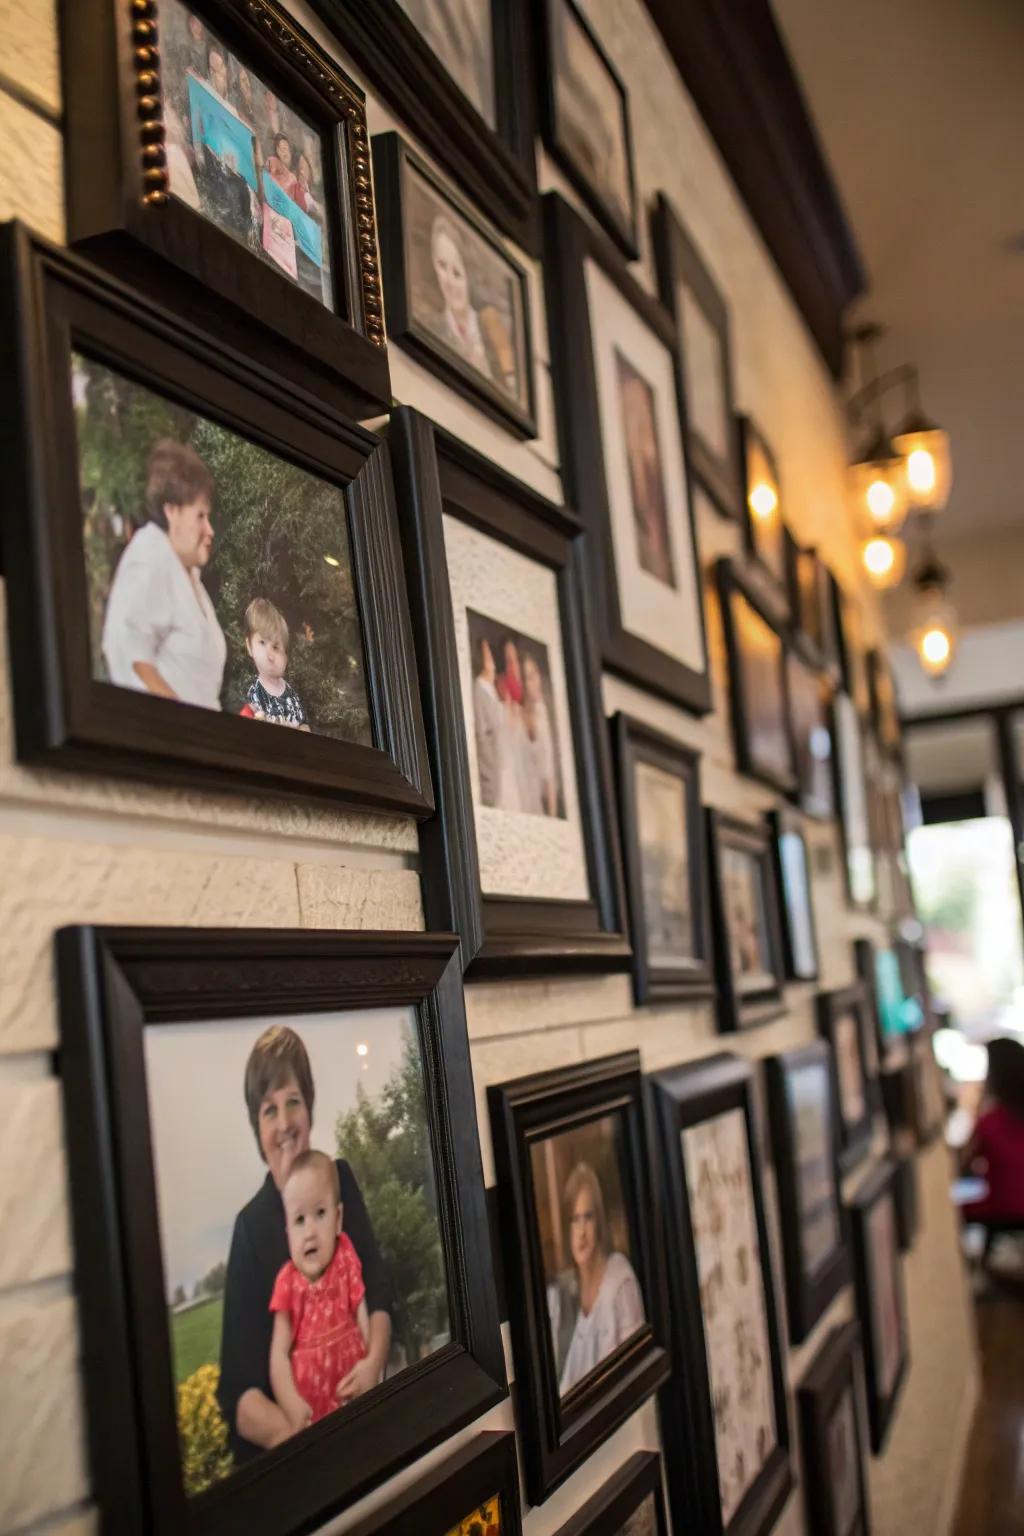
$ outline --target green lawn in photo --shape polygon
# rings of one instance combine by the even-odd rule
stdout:
[[[219,1364],[223,1309],[223,1296],[216,1296],[171,1317],[172,1345],[175,1379],[180,1384],[204,1364]]]

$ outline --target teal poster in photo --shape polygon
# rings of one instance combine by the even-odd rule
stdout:
[[[302,252],[318,267],[322,266],[322,240],[320,225],[300,207],[269,174],[264,174],[263,189],[265,202],[276,213],[288,219],[292,224],[296,242]]]
[[[254,147],[254,136],[247,124],[202,81],[190,74],[188,78],[189,105],[194,143],[202,143],[227,167],[243,177],[253,191],[257,191],[257,175]]]

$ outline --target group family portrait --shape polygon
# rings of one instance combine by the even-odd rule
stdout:
[[[565,819],[566,811],[547,645],[468,608],[467,615],[470,647],[474,665],[473,710],[480,805],[496,809]]]
[[[201,416],[187,410],[82,354],[73,355],[72,373],[93,678],[123,688],[349,742],[371,743],[361,626],[352,570],[344,491]]]
[[[320,134],[236,56],[198,14],[178,0],[158,0],[166,158],[170,192],[329,308],[335,307],[327,233],[324,154]]]
[[[274,1020],[157,1025],[146,1030],[145,1055],[161,1243],[184,1487],[192,1496],[374,1389],[379,1383],[443,1346],[448,1340],[448,1300],[417,1027],[409,1009],[395,1008]],[[183,1118],[180,1105],[187,1096],[193,1113]]]
[[[622,1171],[624,1127],[619,1116],[608,1115],[532,1144],[531,1162],[553,1356],[560,1396],[568,1394],[645,1324],[644,1300],[632,1258],[633,1245]]]

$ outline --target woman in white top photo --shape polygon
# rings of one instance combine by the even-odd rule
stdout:
[[[563,1396],[645,1323],[643,1301],[638,1281],[627,1255],[612,1249],[602,1189],[596,1174],[589,1164],[581,1161],[575,1165],[566,1182],[563,1198],[569,1223],[571,1258],[576,1271],[579,1309],[561,1372],[560,1392]]]
[[[523,809],[533,814],[558,816],[558,780],[554,745],[549,710],[545,701],[543,677],[538,663],[529,652],[524,652],[522,664],[523,692],[522,719],[522,754],[523,768],[522,781]]]
[[[112,683],[216,710],[221,708],[220,696],[227,651],[226,640],[201,578],[212,551],[214,532],[211,520],[215,481],[205,463],[192,448],[168,438],[156,442],[147,461],[145,500],[148,521],[133,536],[118,561],[104,617],[102,649]]]

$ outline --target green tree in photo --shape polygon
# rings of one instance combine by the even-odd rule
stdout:
[[[419,1358],[435,1336],[448,1331],[446,1278],[432,1178],[432,1161],[420,1052],[411,1031],[405,1037],[402,1062],[375,1100],[359,1087],[356,1107],[338,1117],[336,1128],[337,1153],[351,1164],[368,1209],[381,1253],[390,1270],[398,1302],[393,1331],[410,1364]]]

